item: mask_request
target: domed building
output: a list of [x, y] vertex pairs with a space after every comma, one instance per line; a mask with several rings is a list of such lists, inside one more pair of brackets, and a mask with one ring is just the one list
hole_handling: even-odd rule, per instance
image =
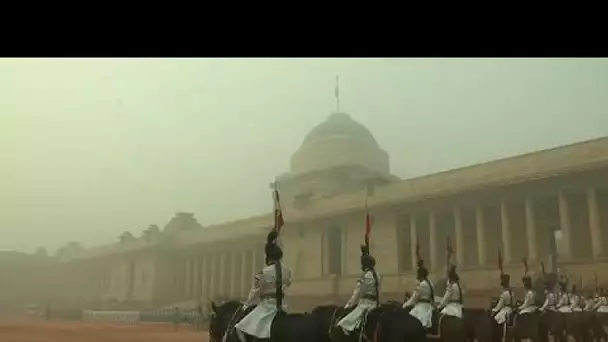
[[390, 174], [390, 166], [388, 153], [381, 148], [372, 134], [366, 127], [354, 120], [347, 113], [331, 113], [326, 121], [314, 127], [304, 139], [302, 144], [292, 157], [290, 172], [276, 178], [285, 198], [294, 198], [296, 206], [305, 204], [305, 201], [315, 198], [327, 198], [346, 193], [356, 192], [370, 184], [383, 186], [400, 179]]
[[[363, 240], [366, 208], [372, 217], [371, 252], [377, 260], [377, 269], [382, 278], [382, 301], [399, 300], [416, 285], [416, 258], [423, 258], [434, 283], [444, 278], [448, 256], [456, 266], [465, 292], [467, 306], [486, 306], [488, 297], [498, 292], [499, 272], [496, 266], [496, 253], [500, 250], [506, 272], [516, 279], [523, 274], [522, 257], [528, 259], [532, 275], [544, 263], [554, 272], [558, 267], [581, 282], [579, 288], [594, 288], [594, 274], [600, 282], [608, 282], [608, 137], [601, 138], [419, 177], [402, 180], [391, 174], [389, 158], [369, 130], [345, 113], [333, 113], [322, 123], [312, 129], [292, 157], [289, 172], [274, 179], [279, 183], [285, 225], [280, 235], [284, 248], [284, 263], [293, 269], [293, 281], [286, 296], [293, 311], [311, 310], [313, 306], [329, 302], [341, 305], [348, 299], [360, 274], [360, 246]], [[181, 306], [226, 298], [247, 298], [252, 277], [264, 266], [264, 242], [274, 219], [268, 195], [269, 212], [228, 222], [201, 226], [192, 213], [178, 213], [154, 239], [146, 231], [129, 243], [116, 243], [83, 250], [62, 259], [57, 268], [61, 275], [56, 285], [22, 279], [21, 283], [36, 284], [35, 292], [69, 300], [78, 297], [90, 302], [112, 297], [127, 309], [138, 303], [143, 307]], [[230, 206], [230, 197], [220, 199]], [[362, 201], [368, 195], [367, 207]]]

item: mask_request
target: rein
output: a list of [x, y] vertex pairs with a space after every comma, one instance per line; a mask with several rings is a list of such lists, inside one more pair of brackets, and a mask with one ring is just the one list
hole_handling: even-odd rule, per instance
[[379, 316], [373, 333], [372, 340], [369, 339], [365, 333], [365, 329], [367, 324], [369, 312], [367, 309], [364, 313], [364, 315], [363, 319], [360, 324], [361, 328], [359, 335], [358, 342], [362, 342], [364, 340], [368, 342], [377, 342], [378, 340], [378, 335], [381, 323], [381, 320], [382, 314]]
[[[222, 338], [222, 342], [226, 342], [227, 338], [234, 328], [235, 323], [235, 319], [237, 315], [237, 314], [241, 309], [241, 307], [238, 307], [234, 312], [224, 333]], [[212, 340], [211, 342], [216, 342]]]
[[329, 327], [327, 333], [328, 336], [331, 340], [331, 335], [332, 329], [334, 325], [335, 317], [338, 310], [338, 307], [336, 307], [333, 311], [330, 321]]

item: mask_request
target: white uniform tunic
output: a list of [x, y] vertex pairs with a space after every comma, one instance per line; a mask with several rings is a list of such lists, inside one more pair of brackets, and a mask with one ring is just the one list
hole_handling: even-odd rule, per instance
[[542, 311], [556, 311], [556, 297], [554, 293], [550, 292], [548, 293], [547, 293], [545, 297], [545, 301], [543, 305], [540, 309]]
[[559, 312], [566, 313], [571, 313], [572, 311], [570, 306], [570, 302], [569, 297], [567, 293], [561, 293], [559, 297], [559, 300], [557, 304], [557, 308]]
[[355, 289], [350, 299], [344, 308], [350, 308], [355, 305], [357, 306], [347, 315], [338, 322], [337, 325], [347, 332], [352, 332], [359, 326], [366, 311], [376, 308], [378, 304], [378, 298], [375, 296], [380, 292], [378, 283], [378, 290], [376, 286], [372, 271], [366, 271], [358, 281]]
[[494, 318], [498, 324], [503, 324], [506, 322], [507, 318], [512, 312], [512, 298], [511, 294], [509, 290], [504, 290], [500, 296], [497, 305], [491, 310], [495, 314]]
[[604, 313], [608, 313], [608, 298], [605, 296], [600, 296], [596, 305], [596, 312]]
[[432, 301], [434, 301], [434, 292], [432, 286], [428, 280], [424, 280], [420, 282], [407, 302], [403, 304], [403, 308], [414, 305], [410, 312], [411, 315], [419, 320], [425, 328], [432, 328], [432, 314], [433, 308]]
[[[261, 272], [256, 275], [254, 279], [254, 283], [251, 289], [247, 300], [243, 306], [251, 306], [254, 300], [260, 299], [258, 306], [254, 309], [238, 323], [235, 326], [235, 328], [249, 335], [255, 336], [260, 339], [270, 339], [271, 327], [274, 318], [278, 312], [276, 298], [276, 280], [275, 265], [270, 265], [263, 268]], [[282, 282], [283, 294], [287, 288], [291, 283], [291, 270], [282, 265]]]
[[583, 310], [583, 311], [590, 312], [594, 311], [595, 303], [594, 299], [592, 298], [589, 298], [585, 299], [585, 304]]
[[581, 303], [581, 297], [574, 293], [570, 295], [570, 304], [571, 302], [570, 308], [572, 312], [582, 312]]
[[448, 282], [445, 293], [439, 304], [440, 307], [443, 307], [441, 314], [453, 316], [460, 318], [462, 318], [462, 307], [461, 288], [457, 282]]
[[535, 293], [533, 290], [528, 290], [526, 293], [523, 304], [519, 307], [519, 313], [522, 314], [530, 313], [534, 312], [539, 308], [536, 306]]

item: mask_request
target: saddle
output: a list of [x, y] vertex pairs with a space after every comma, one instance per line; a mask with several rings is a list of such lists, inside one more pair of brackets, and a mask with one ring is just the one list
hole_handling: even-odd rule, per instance
[[432, 312], [431, 321], [431, 327], [426, 329], [426, 332], [427, 338], [436, 339], [440, 339], [441, 337], [441, 325], [444, 315], [442, 314], [437, 310], [433, 310]]
[[377, 342], [377, 335], [380, 324], [381, 315], [380, 311], [376, 308], [377, 309], [368, 310], [364, 311], [360, 324], [351, 336], [356, 336], [358, 342]]
[[506, 323], [507, 327], [507, 328], [511, 328], [515, 327], [516, 321], [518, 314], [517, 312], [511, 312], [511, 313], [507, 315]]
[[284, 340], [285, 335], [286, 336], [288, 324], [288, 314], [281, 310], [278, 311], [271, 324], [271, 331], [270, 335], [271, 335], [270, 339], [265, 340], [257, 339], [259, 341], [279, 341]]

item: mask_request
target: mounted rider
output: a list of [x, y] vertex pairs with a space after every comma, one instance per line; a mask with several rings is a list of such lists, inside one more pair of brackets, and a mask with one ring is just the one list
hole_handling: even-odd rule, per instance
[[457, 317], [462, 319], [463, 317], [462, 311], [463, 307], [463, 295], [461, 287], [459, 281], [459, 277], [456, 271], [456, 266], [450, 264], [448, 275], [445, 293], [438, 306], [441, 310], [440, 313], [446, 315]]
[[496, 322], [500, 325], [506, 324], [513, 310], [513, 296], [512, 291], [510, 287], [510, 275], [504, 273], [502, 265], [502, 255], [499, 250], [498, 259], [499, 266], [500, 272], [500, 282], [502, 289], [500, 296], [496, 305], [492, 310], [492, 313]]
[[340, 320], [337, 324], [347, 336], [360, 326], [363, 319], [369, 312], [377, 307], [379, 303], [380, 286], [377, 273], [375, 269], [376, 261], [370, 254], [371, 219], [367, 207], [367, 199], [366, 197], [365, 210], [365, 224], [364, 245], [361, 245], [361, 256], [360, 260], [362, 272], [361, 276], [350, 299], [345, 306], [346, 310], [356, 305], [355, 309]]
[[369, 253], [369, 245], [361, 245], [361, 264], [362, 274], [350, 299], [345, 306], [345, 310], [357, 305], [350, 313], [340, 320], [337, 324], [347, 336], [360, 326], [364, 316], [370, 311], [376, 308], [379, 302], [379, 282], [377, 274], [375, 270], [376, 261]]
[[267, 241], [265, 248], [266, 256], [266, 266], [254, 277], [254, 281], [247, 300], [243, 305], [243, 311], [250, 307], [256, 299], [260, 300], [259, 304], [247, 315], [239, 322], [235, 326], [239, 338], [242, 342], [246, 341], [243, 333], [253, 336], [259, 339], [270, 339], [272, 323], [278, 312], [285, 312], [285, 307], [283, 301], [285, 290], [291, 283], [291, 271], [287, 268], [283, 266], [281, 262], [283, 255], [281, 248], [277, 245], [278, 232], [274, 230], [268, 234]]
[[566, 276], [560, 273], [558, 283], [558, 299], [556, 307], [559, 312], [566, 313], [572, 313], [571, 306], [570, 297], [567, 290], [568, 280]]
[[411, 296], [402, 306], [403, 308], [412, 307], [410, 311], [410, 315], [418, 319], [422, 324], [425, 329], [430, 329], [432, 326], [432, 322], [434, 306], [433, 306], [435, 297], [433, 285], [431, 283], [428, 279], [429, 271], [424, 267], [424, 263], [419, 254], [419, 244], [416, 248], [417, 262], [417, 276], [418, 284]]
[[541, 312], [545, 312], [548, 311], [553, 312], [557, 312], [557, 307], [556, 309], [557, 301], [557, 297], [554, 291], [554, 288], [552, 288], [550, 280], [548, 276], [545, 271], [544, 265], [541, 261], [542, 275], [543, 273], [545, 292], [545, 300], [543, 304], [540, 309]]
[[583, 311], [588, 312], [592, 312], [595, 310], [595, 306], [596, 302], [595, 301], [594, 295], [590, 290], [585, 297]]
[[519, 306], [518, 311], [519, 315], [524, 316], [522, 315], [530, 314], [535, 312], [539, 309], [536, 304], [536, 294], [533, 288], [532, 278], [528, 274], [528, 265], [527, 260], [525, 257], [523, 261], [524, 265], [524, 276], [522, 277], [522, 281], [525, 291], [525, 295], [523, 303]]
[[596, 312], [601, 313], [608, 313], [608, 294], [604, 289], [600, 289], [598, 298], [594, 308]]
[[571, 303], [570, 308], [572, 312], [582, 312], [582, 300], [581, 296], [579, 296], [577, 292], [576, 285], [572, 285], [570, 297], [570, 301]]
[[441, 309], [440, 314], [452, 316], [462, 319], [463, 317], [462, 311], [463, 307], [463, 295], [459, 280], [459, 276], [456, 272], [456, 266], [450, 263], [450, 259], [452, 252], [450, 241], [448, 236], [447, 245], [447, 263], [448, 269], [445, 293], [438, 306]]
[[237, 323], [234, 327], [241, 342], [245, 342], [245, 338], [244, 334], [250, 335], [258, 339], [270, 339], [272, 323], [279, 312], [285, 313], [286, 308], [283, 302], [285, 291], [291, 283], [291, 270], [282, 265], [283, 252], [278, 243], [279, 232], [283, 224], [282, 214], [279, 202], [278, 191], [275, 187], [274, 195], [275, 205], [275, 226], [268, 235], [265, 247], [266, 261], [266, 265], [254, 278], [253, 284], [248, 297], [242, 308], [243, 312], [249, 308], [257, 298], [260, 300], [259, 304], [247, 315]]

